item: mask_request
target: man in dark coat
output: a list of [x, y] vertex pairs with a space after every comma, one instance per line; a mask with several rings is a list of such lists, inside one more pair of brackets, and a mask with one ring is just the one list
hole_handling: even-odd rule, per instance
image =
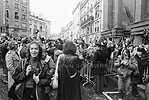
[[108, 58], [108, 52], [106, 48], [106, 45], [98, 44], [98, 48], [99, 47], [96, 51], [94, 55], [93, 64], [92, 72], [95, 76], [95, 92], [97, 93], [101, 93], [104, 89], [104, 81], [105, 83], [104, 73], [107, 69], [107, 65], [106, 67]]

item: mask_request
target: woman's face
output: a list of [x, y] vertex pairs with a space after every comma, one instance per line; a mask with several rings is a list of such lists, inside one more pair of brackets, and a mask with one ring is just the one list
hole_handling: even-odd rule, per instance
[[36, 44], [31, 44], [30, 47], [30, 51], [31, 57], [35, 58], [36, 57], [38, 56], [39, 52], [39, 46]]
[[125, 49], [123, 53], [125, 59], [128, 59], [129, 58], [127, 53]]

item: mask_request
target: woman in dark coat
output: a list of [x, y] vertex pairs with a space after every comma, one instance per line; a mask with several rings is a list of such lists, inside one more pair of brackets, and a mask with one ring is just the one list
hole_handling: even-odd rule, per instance
[[17, 68], [14, 75], [13, 76], [14, 81], [15, 79], [15, 84], [13, 85], [17, 85], [18, 83], [22, 83], [22, 84], [18, 90], [19, 91], [16, 91], [18, 95], [23, 99], [21, 100], [50, 100], [49, 96], [50, 88], [50, 81], [52, 76], [51, 73], [51, 69], [52, 71], [50, 64], [46, 63], [43, 62], [41, 56], [42, 58], [42, 49], [39, 44], [38, 42], [34, 41], [29, 45], [29, 55], [27, 59], [28, 60], [23, 61], [23, 63], [21, 62], [19, 66]]
[[58, 71], [59, 69], [58, 74], [59, 84], [58, 91], [57, 100], [82, 100], [81, 96], [80, 83], [80, 76], [79, 71], [82, 67], [82, 62], [78, 55], [74, 54], [76, 53], [76, 47], [74, 43], [69, 41], [65, 43], [63, 49], [63, 53], [65, 54], [62, 54], [58, 57], [60, 57], [58, 65]]

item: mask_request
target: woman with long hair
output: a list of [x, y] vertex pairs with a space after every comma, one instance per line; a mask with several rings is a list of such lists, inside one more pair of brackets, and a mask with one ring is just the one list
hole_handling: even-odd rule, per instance
[[129, 89], [131, 81], [131, 74], [133, 71], [134, 70], [137, 68], [137, 62], [133, 56], [131, 58], [130, 51], [131, 50], [125, 49], [124, 49], [121, 54], [121, 56], [119, 56], [117, 60], [116, 60], [114, 64], [117, 68], [118, 66], [118, 75], [119, 73], [118, 80], [119, 96], [119, 100], [122, 100], [124, 98], [125, 94], [127, 94], [129, 91]]
[[82, 100], [81, 96], [80, 83], [80, 76], [79, 71], [82, 67], [82, 62], [78, 55], [76, 55], [76, 49], [77, 49], [75, 44], [72, 42], [68, 41], [64, 44], [63, 48], [63, 52], [64, 54], [59, 55], [58, 68], [58, 79], [59, 84], [58, 91], [57, 100]]
[[16, 87], [17, 85], [17, 84], [21, 83], [21, 85], [19, 89], [17, 90], [20, 92], [17, 92], [20, 97], [24, 100], [48, 100], [50, 99], [48, 95], [50, 91], [50, 81], [51, 79], [50, 68], [47, 64], [42, 61], [42, 49], [39, 43], [35, 41], [34, 41], [29, 44], [28, 52], [28, 56], [26, 60], [21, 62], [19, 66], [17, 68], [13, 77], [15, 81]]

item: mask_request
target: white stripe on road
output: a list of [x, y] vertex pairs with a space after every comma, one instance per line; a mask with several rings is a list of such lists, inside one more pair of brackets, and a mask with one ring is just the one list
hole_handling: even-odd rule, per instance
[[117, 92], [102, 92], [106, 97], [108, 100], [114, 100], [107, 94], [116, 94], [120, 92], [115, 91]]

